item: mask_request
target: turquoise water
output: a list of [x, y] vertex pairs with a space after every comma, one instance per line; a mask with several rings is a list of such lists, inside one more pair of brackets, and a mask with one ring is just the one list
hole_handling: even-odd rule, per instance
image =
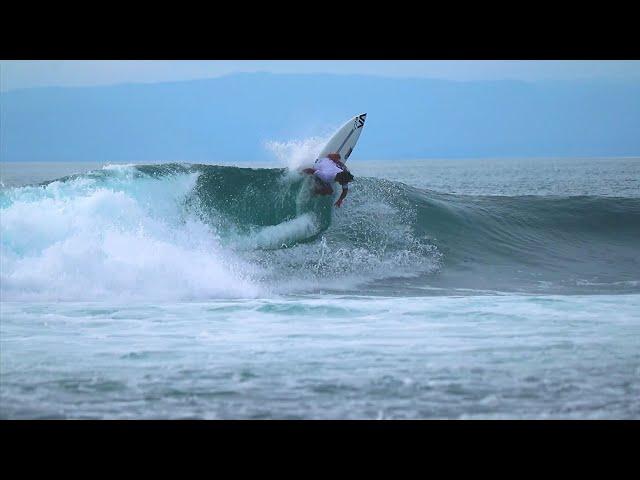
[[276, 164], [237, 166], [196, 165], [0, 164], [1, 190], [0, 417], [7, 418], [639, 418], [640, 409], [640, 158], [614, 159], [551, 159], [433, 160], [402, 162], [351, 162], [356, 179], [342, 209], [333, 209], [330, 199], [310, 196], [307, 180]]

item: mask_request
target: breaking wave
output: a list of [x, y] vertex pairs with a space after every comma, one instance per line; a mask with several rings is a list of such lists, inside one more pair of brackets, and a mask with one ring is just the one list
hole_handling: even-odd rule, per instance
[[511, 286], [570, 279], [576, 285], [611, 283], [637, 289], [640, 263], [637, 241], [640, 236], [640, 199], [593, 197], [478, 197], [442, 194], [383, 179], [356, 177], [344, 208], [334, 209], [331, 198], [312, 195], [309, 178], [299, 175], [294, 168], [241, 168], [228, 166], [165, 164], [113, 166], [36, 185], [1, 189], [1, 291], [3, 300], [93, 300], [107, 298], [182, 300], [265, 296], [276, 294], [376, 287], [382, 280], [388, 288], [420, 287], [426, 283], [463, 287], [494, 284]]

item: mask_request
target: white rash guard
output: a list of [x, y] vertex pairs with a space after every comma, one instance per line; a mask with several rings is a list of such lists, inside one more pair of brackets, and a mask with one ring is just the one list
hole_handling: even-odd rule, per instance
[[327, 157], [316, 160], [315, 165], [315, 170], [314, 175], [324, 182], [328, 184], [332, 184], [335, 180], [335, 175], [343, 171], [343, 170], [335, 164], [332, 160]]

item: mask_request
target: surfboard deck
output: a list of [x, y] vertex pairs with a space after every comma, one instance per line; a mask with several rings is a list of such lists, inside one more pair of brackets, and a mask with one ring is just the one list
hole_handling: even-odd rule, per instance
[[367, 114], [363, 113], [352, 118], [345, 123], [331, 138], [319, 154], [317, 158], [321, 158], [331, 153], [339, 153], [341, 157], [342, 162], [346, 163], [354, 148], [359, 138], [364, 126]]

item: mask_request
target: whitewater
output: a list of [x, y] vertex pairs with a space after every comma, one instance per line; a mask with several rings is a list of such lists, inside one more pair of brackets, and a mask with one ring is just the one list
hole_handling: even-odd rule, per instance
[[351, 162], [355, 179], [342, 209], [334, 209], [331, 198], [312, 196], [309, 179], [297, 174], [321, 139], [270, 146], [287, 163], [234, 165], [171, 163], [118, 165], [71, 164], [1, 164], [0, 219], [0, 418], [639, 418], [640, 410], [640, 159], [519, 159]]

